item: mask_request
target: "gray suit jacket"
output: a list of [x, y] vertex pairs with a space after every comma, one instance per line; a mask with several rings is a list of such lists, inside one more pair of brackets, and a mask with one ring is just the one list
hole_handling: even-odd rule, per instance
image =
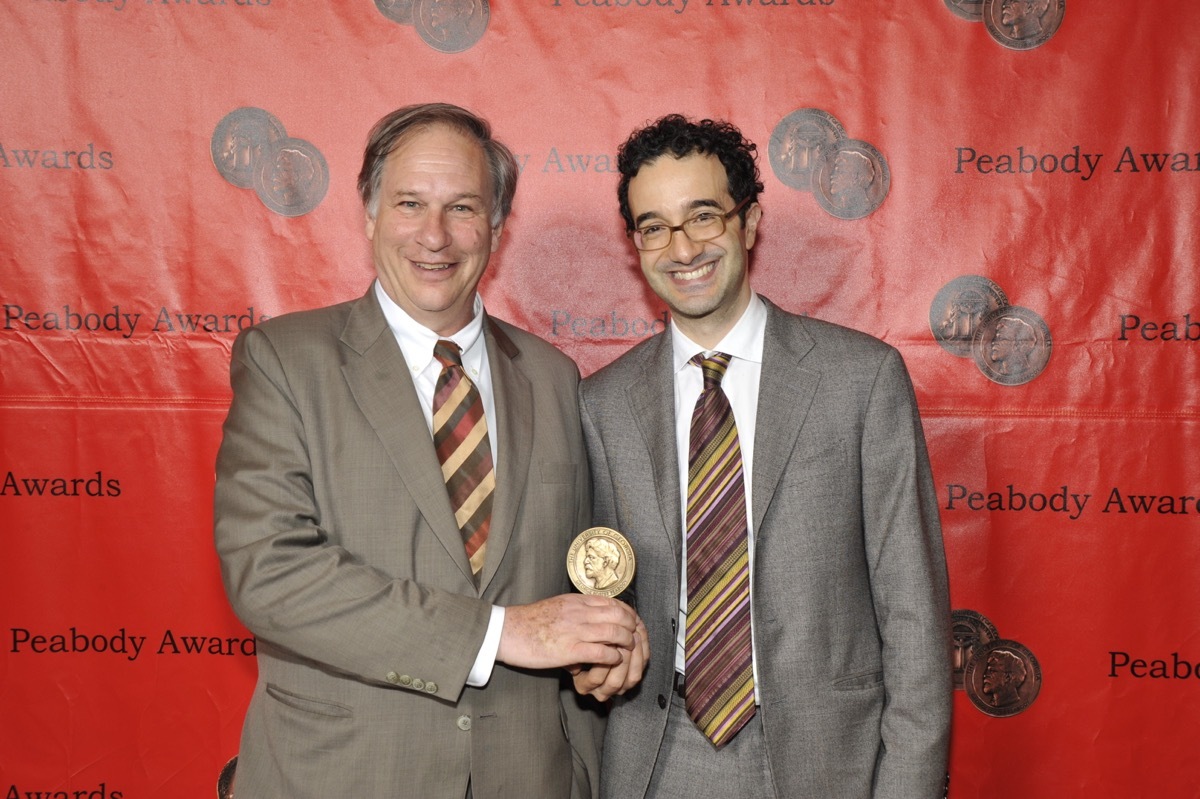
[[[935, 494], [913, 392], [899, 352], [875, 338], [831, 324], [787, 314], [769, 303], [754, 445], [752, 513], [757, 546], [751, 580], [759, 710], [778, 799], [930, 799], [941, 797], [946, 765], [952, 690], [947, 582]], [[601, 795], [615, 799], [643, 798], [662, 741], [672, 688], [681, 565], [680, 485], [677, 470], [670, 334], [659, 334], [582, 382], [581, 406], [593, 477], [594, 523], [614, 527], [628, 536], [638, 560], [632, 598], [648, 628], [652, 652], [643, 684], [612, 702], [603, 759]]]
[[558, 672], [523, 671], [499, 664], [482, 690], [464, 685], [486, 631], [491, 604], [518, 605], [568, 591], [565, 560], [570, 541], [589, 521], [590, 488], [577, 408], [578, 370], [548, 343], [492, 318], [484, 329], [496, 404], [497, 486], [486, 563], [476, 590], [410, 372], [371, 289], [357, 301], [272, 319], [241, 334], [234, 345], [231, 373], [234, 394], [217, 463], [215, 535], [227, 592], [238, 616], [257, 637], [259, 676], [246, 717], [235, 784], [239, 798], [405, 797], [463, 799], [470, 776], [474, 798], [590, 796], [597, 782], [601, 719], [579, 701]]

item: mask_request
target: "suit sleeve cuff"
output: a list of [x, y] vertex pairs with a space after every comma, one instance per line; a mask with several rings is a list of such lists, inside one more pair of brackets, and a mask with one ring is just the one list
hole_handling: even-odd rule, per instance
[[467, 685], [473, 687], [482, 687], [489, 681], [496, 661], [505, 615], [505, 608], [494, 604], [491, 610], [491, 616], [486, 634], [473, 666], [466, 680]]

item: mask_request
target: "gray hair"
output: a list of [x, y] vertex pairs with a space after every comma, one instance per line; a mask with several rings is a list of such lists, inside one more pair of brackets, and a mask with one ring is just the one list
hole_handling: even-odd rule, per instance
[[369, 215], [374, 218], [378, 207], [378, 192], [385, 162], [390, 154], [409, 136], [438, 125], [445, 125], [477, 141], [485, 153], [493, 194], [491, 225], [495, 227], [502, 223], [510, 213], [519, 173], [517, 161], [507, 146], [492, 137], [490, 125], [486, 120], [458, 106], [444, 103], [427, 103], [402, 107], [386, 115], [376, 123], [369, 134], [357, 183], [359, 194]]

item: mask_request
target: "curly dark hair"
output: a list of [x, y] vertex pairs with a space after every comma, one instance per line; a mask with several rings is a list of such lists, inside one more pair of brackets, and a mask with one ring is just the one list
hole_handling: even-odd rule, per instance
[[695, 122], [679, 114], [669, 114], [649, 125], [634, 131], [618, 149], [618, 168], [621, 177], [618, 186], [619, 207], [628, 232], [634, 229], [634, 222], [628, 201], [628, 185], [643, 165], [665, 154], [680, 158], [695, 153], [716, 156], [726, 170], [730, 196], [737, 204], [749, 198], [740, 215], [743, 221], [748, 207], [757, 200], [764, 187], [760, 180], [756, 157], [756, 145], [744, 137], [739, 129], [729, 122], [707, 119]]

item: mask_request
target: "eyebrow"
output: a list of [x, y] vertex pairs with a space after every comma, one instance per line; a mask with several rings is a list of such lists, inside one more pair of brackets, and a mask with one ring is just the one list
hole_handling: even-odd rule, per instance
[[[481, 195], [474, 193], [462, 193], [451, 198], [444, 204], [451, 205], [467, 200], [473, 200], [482, 203], [486, 202], [485, 198]], [[405, 197], [412, 197], [420, 199], [424, 198], [424, 194], [418, 190], [401, 188], [393, 192], [390, 196], [393, 201]]]
[[[722, 211], [722, 205], [715, 199], [697, 199], [689, 203], [686, 209], [689, 215], [694, 211], [702, 209], [715, 208]], [[654, 219], [660, 219], [663, 217], [656, 212], [646, 212], [636, 217], [634, 221], [636, 226], [640, 225], [644, 222]]]

